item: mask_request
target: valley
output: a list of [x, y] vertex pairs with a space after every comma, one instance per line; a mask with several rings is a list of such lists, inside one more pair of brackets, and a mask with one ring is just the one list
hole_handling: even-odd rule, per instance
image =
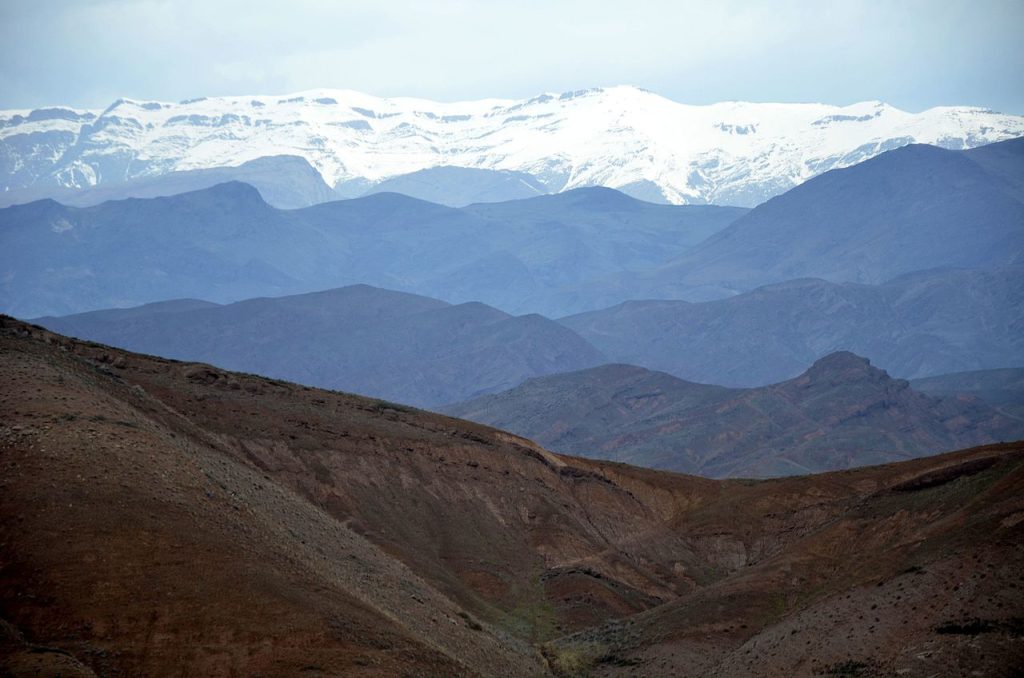
[[[105, 108], [75, 105], [0, 110], [0, 676], [472, 676], [857, 677], [1018, 676], [1024, 658], [1024, 117], [977, 106], [896, 107], [885, 103], [679, 103], [637, 86], [610, 86], [515, 98], [409, 98], [325, 88], [249, 97], [240, 79], [216, 96], [187, 99], [119, 98]], [[235, 61], [210, 72], [251, 72]]]
[[0, 592], [5, 671], [61, 671], [69, 675], [193, 672], [209, 675], [318, 673], [512, 675], [641, 673], [645, 675], [828, 674], [850, 666], [921, 676], [968, 665], [998, 676], [1021, 661], [1019, 632], [1023, 459], [1019, 444], [1006, 444], [851, 471], [770, 481], [717, 481], [553, 454], [524, 439], [490, 428], [379, 401], [79, 342], [6, 317], [0, 327], [2, 510]]

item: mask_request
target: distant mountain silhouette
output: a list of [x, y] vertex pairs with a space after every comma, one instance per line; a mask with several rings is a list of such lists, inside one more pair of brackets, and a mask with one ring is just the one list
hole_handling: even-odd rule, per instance
[[136, 305], [145, 302], [187, 297], [219, 300], [266, 294], [279, 294], [295, 289], [300, 282], [273, 264], [301, 263], [312, 268], [328, 266], [332, 258], [313, 229], [288, 224], [277, 210], [267, 205], [253, 187], [238, 182], [170, 197], [116, 201], [86, 208], [65, 207], [49, 199], [0, 210], [0, 271], [0, 299], [5, 310], [13, 314], [64, 313], [83, 310]]
[[763, 287], [726, 299], [702, 303], [678, 301], [633, 301], [603, 310], [563, 318], [560, 322], [576, 331], [612, 360], [661, 370], [687, 380], [736, 386], [759, 386], [797, 376], [806, 365], [834, 351], [848, 350], [867, 357], [899, 377], [914, 378], [951, 372], [1024, 364], [1024, 269], [1019, 266], [990, 271], [938, 270], [910, 274], [881, 285], [827, 282], [819, 279], [796, 280]]
[[1024, 170], [1021, 165], [1024, 161], [1024, 137], [1019, 137], [1014, 139], [982, 146], [965, 151], [964, 154], [987, 171], [989, 175], [996, 179], [999, 186], [1021, 201], [1024, 201]]
[[554, 196], [456, 209], [390, 193], [284, 211], [270, 208], [255, 189], [237, 182], [170, 197], [117, 201], [80, 209], [45, 200], [0, 210], [0, 310], [23, 317], [46, 314], [62, 314], [187, 297], [223, 302], [253, 297], [308, 292], [361, 283], [433, 296], [454, 302], [481, 301], [514, 313], [541, 312], [556, 316], [603, 305], [611, 276], [658, 267], [745, 213], [741, 208], [656, 205], [638, 201], [610, 189], [581, 189]]
[[302, 157], [282, 155], [257, 158], [235, 167], [220, 167], [178, 171], [121, 182], [107, 182], [88, 188], [72, 188], [43, 184], [0, 193], [0, 207], [43, 199], [53, 199], [65, 205], [80, 207], [97, 205], [107, 201], [140, 198], [165, 197], [213, 187], [219, 184], [234, 181], [246, 182], [256, 188], [267, 203], [279, 208], [298, 208], [331, 200], [337, 197], [318, 172]]
[[837, 282], [880, 283], [908, 272], [941, 267], [991, 268], [1024, 262], [1024, 139], [1015, 139], [968, 151], [953, 151], [919, 143], [890, 151], [851, 167], [829, 171], [764, 203], [657, 273], [658, 280], [665, 285], [713, 286], [740, 291], [797, 278], [815, 277]]
[[[43, 184], [80, 187], [159, 174], [176, 168], [238, 165], [257, 154], [280, 153], [301, 156], [320, 171], [327, 183], [353, 197], [380, 181], [410, 175], [437, 167], [499, 168], [533, 176], [553, 191], [603, 184], [655, 203], [755, 205], [829, 169], [847, 166], [912, 142], [957, 149], [969, 148], [1024, 135], [1024, 117], [975, 107], [945, 106], [911, 114], [880, 101], [863, 101], [840, 107], [823, 104], [724, 102], [697, 105], [678, 103], [631, 85], [543, 93], [521, 100], [486, 100], [440, 103], [417, 98], [382, 98], [350, 90], [323, 89], [280, 96], [197, 97], [176, 103], [119, 98], [101, 111], [77, 110], [62, 106], [0, 112], [0, 192]], [[438, 181], [431, 187], [445, 203], [453, 202], [441, 192], [447, 183], [457, 196], [466, 190], [454, 182]]]
[[608, 365], [575, 372], [531, 379], [515, 389], [443, 408], [446, 413], [502, 428], [532, 439], [553, 451], [714, 477], [756, 477], [812, 473], [887, 462], [1024, 436], [1024, 423], [1005, 417], [975, 398], [937, 399], [913, 391], [906, 381], [893, 379], [864, 359], [847, 351], [823, 357], [796, 379], [756, 389], [731, 389], [683, 381], [666, 374], [626, 365]]
[[222, 306], [187, 300], [152, 304], [134, 309], [93, 312], [60, 318], [41, 318], [37, 322], [62, 333], [164, 357], [208, 362], [219, 367], [255, 373], [310, 385], [349, 391], [418, 406], [433, 406], [512, 387], [529, 377], [583, 368], [604, 362], [601, 354], [567, 328], [536, 314], [516, 317], [479, 303], [453, 305], [434, 299], [361, 285], [290, 297], [253, 299]]
[[929, 395], [945, 397], [970, 396], [978, 398], [1002, 412], [1024, 422], [1024, 368], [1002, 368], [945, 374], [913, 380], [911, 384], [915, 389]]
[[393, 192], [452, 207], [459, 207], [482, 202], [498, 202], [528, 198], [549, 193], [547, 187], [530, 174], [508, 170], [492, 170], [476, 168], [439, 166], [389, 178], [369, 188], [364, 195], [386, 192]]
[[[501, 203], [479, 203], [456, 209], [389, 192], [284, 211], [269, 207], [257, 191], [230, 184], [162, 198], [116, 201], [79, 209], [44, 201], [0, 209], [0, 310], [20, 316], [68, 313], [186, 297], [225, 302], [258, 296], [300, 293], [362, 283], [426, 295], [454, 302], [479, 301], [516, 314], [534, 312], [556, 317], [639, 299], [714, 300], [760, 286], [813, 276], [831, 282], [883, 283], [900, 275], [938, 268], [995, 269], [1024, 262], [1024, 142], [1012, 140], [964, 152], [914, 145], [890, 151], [855, 166], [823, 174], [752, 210], [709, 206], [679, 206], [645, 203], [608, 188], [586, 188]], [[325, 188], [282, 187], [274, 163], [290, 160], [269, 158], [253, 166], [251, 175], [295, 196]], [[211, 174], [196, 174], [160, 181], [210, 181]], [[460, 167], [431, 172], [460, 175]], [[155, 179], [151, 190], [164, 190]]]

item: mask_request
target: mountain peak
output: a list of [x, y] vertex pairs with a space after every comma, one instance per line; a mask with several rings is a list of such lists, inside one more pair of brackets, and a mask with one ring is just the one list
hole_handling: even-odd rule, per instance
[[262, 200], [258, 190], [250, 184], [241, 181], [233, 180], [220, 183], [213, 186], [208, 189], [200, 189], [218, 195]]
[[858, 368], [865, 369], [871, 366], [870, 360], [857, 354], [847, 350], [839, 350], [826, 355], [813, 363], [811, 369], [841, 369]]
[[634, 208], [640, 201], [612, 187], [596, 186], [584, 186], [568, 190], [561, 194], [564, 198], [559, 197], [569, 203], [585, 205], [594, 209], [611, 209]]
[[[101, 124], [19, 115], [0, 128], [0, 151], [14, 159], [10, 166], [33, 169], [0, 172], [0, 191], [35, 185], [58, 177], [64, 187], [88, 187], [114, 178], [125, 180], [190, 169], [237, 166], [257, 156], [296, 155], [304, 157], [332, 187], [359, 182], [375, 183], [444, 165], [523, 172], [556, 191], [592, 185], [626, 188], [645, 185], [670, 203], [753, 205], [826, 171], [847, 166], [907, 143], [926, 143], [966, 149], [1024, 134], [1024, 117], [966, 108], [908, 113], [876, 101], [847, 106], [729, 102], [705, 105], [683, 104], [629, 85], [549, 93], [523, 100], [491, 99], [457, 102], [440, 102], [401, 97], [383, 98], [342, 90], [318, 90], [290, 95], [210, 97], [171, 103], [119, 100], [106, 110]], [[28, 157], [53, 159], [36, 165], [23, 160]], [[111, 163], [112, 149], [117, 148], [118, 164]]]
[[833, 383], [837, 381], [858, 381], [866, 379], [877, 380], [891, 378], [885, 371], [873, 366], [868, 359], [846, 350], [840, 350], [827, 355], [815, 361], [812, 365], [798, 380], [806, 380], [812, 383], [825, 381]]
[[[189, 203], [196, 205], [205, 205], [210, 202], [219, 203], [225, 203], [250, 207], [271, 209], [256, 188], [250, 184], [241, 181], [233, 180], [215, 184], [206, 188], [202, 188], [179, 194], [155, 198], [155, 200], [162, 200]], [[137, 198], [130, 198], [127, 200], [145, 200]]]

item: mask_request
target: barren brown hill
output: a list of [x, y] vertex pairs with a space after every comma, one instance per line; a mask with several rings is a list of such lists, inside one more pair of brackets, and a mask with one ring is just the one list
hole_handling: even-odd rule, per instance
[[1023, 659], [1024, 444], [1009, 444], [854, 471], [765, 482], [716, 481], [554, 455], [521, 438], [486, 427], [377, 401], [79, 342], [3, 317], [0, 333], [0, 673], [80, 675], [531, 675], [558, 674], [717, 675], [1010, 675]]

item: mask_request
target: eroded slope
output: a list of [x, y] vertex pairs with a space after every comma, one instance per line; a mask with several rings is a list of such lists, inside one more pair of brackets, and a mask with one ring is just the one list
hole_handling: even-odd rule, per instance
[[[872, 667], [895, 667], [916, 642], [928, 643], [938, 662], [967, 644], [980, 650], [962, 660], [997, 673], [1019, 657], [1020, 588], [1016, 588], [1024, 508], [1020, 447], [1011, 445], [849, 472], [760, 483], [721, 482], [553, 455], [525, 440], [487, 427], [358, 397], [139, 355], [69, 339], [5, 318], [0, 333], [0, 482], [0, 603], [7, 670], [29, 670], [40, 661], [104, 675], [173, 673], [293, 675], [297, 672], [441, 675], [501, 675], [633, 670], [649, 675], [749, 674], [749, 648], [768, 673], [812, 673], [811, 661], [868, 661]], [[867, 639], [868, 623], [844, 613], [845, 595], [902, 633], [899, 613], [868, 598], [917, 570], [916, 593], [957, 603], [920, 603], [913, 632], [882, 645], [838, 643], [844, 633]], [[976, 616], [986, 630], [971, 637], [935, 630]], [[804, 646], [800, 632], [831, 615], [832, 633]]]

